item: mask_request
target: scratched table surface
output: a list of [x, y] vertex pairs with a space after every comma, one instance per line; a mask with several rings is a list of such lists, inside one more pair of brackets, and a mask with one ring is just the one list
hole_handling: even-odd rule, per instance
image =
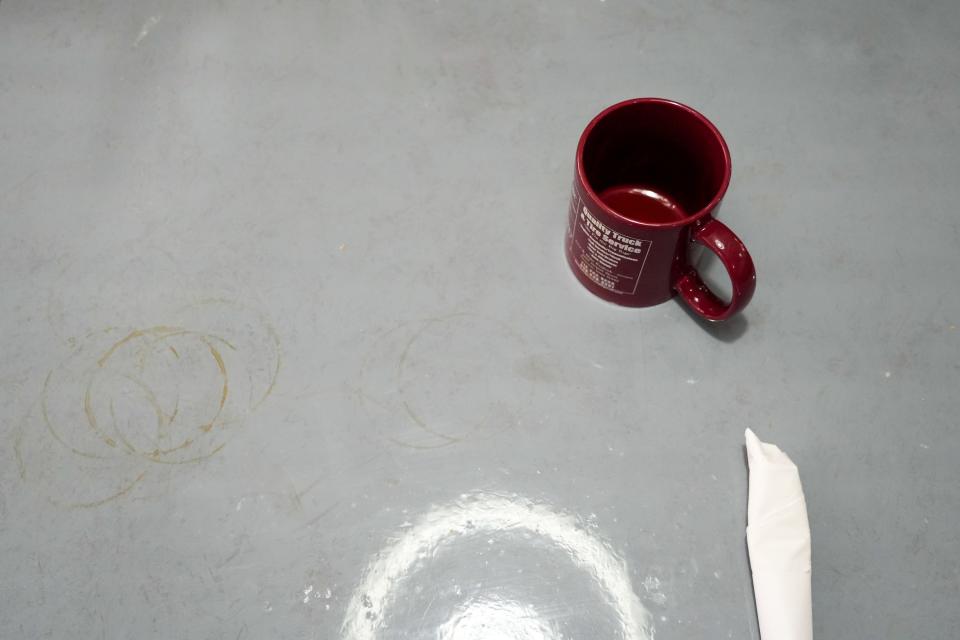
[[[785, 449], [802, 469], [813, 534], [815, 634], [836, 639], [953, 637], [960, 622], [959, 297], [960, 4], [953, 2], [558, 2], [4, 2], [0, 10], [0, 638], [253, 638], [513, 640], [758, 638], [745, 541], [745, 426]], [[721, 216], [749, 245], [759, 271], [757, 296], [742, 317], [721, 327], [703, 327], [675, 302], [644, 310], [618, 308], [590, 296], [570, 274], [561, 254], [575, 144], [584, 124], [605, 105], [638, 95], [666, 96], [691, 104], [714, 120], [731, 146], [735, 174]]]

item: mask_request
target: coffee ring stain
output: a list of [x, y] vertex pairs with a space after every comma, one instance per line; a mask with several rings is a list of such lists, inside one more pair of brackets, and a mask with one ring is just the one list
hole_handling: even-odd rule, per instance
[[[209, 442], [207, 451], [199, 450], [185, 458], [172, 457], [197, 448], [223, 426], [242, 424], [248, 414], [261, 405], [273, 391], [279, 374], [281, 357], [279, 336], [263, 314], [255, 312], [258, 320], [244, 326], [227, 325], [227, 330], [249, 339], [244, 353], [219, 332], [196, 331], [179, 325], [159, 325], [128, 331], [102, 351], [86, 369], [67, 368], [70, 361], [81, 364], [88, 347], [74, 341], [70, 343], [73, 353], [45, 377], [38, 401], [27, 417], [39, 414], [43, 432], [70, 454], [99, 465], [136, 458], [143, 464], [152, 463], [174, 465], [198, 463], [219, 453], [227, 444], [222, 435], [216, 438], [222, 442]], [[179, 384], [162, 403], [152, 385], [142, 378], [152, 357], [163, 353], [174, 362], [183, 360], [182, 344], [170, 342], [176, 338], [192, 340], [207, 353], [217, 381], [210, 397], [212, 416], [195, 425], [193, 436], [189, 432], [189, 423], [183, 423], [183, 401]], [[136, 389], [135, 393], [156, 417], [153, 437], [142, 428], [130, 430], [140, 424], [136, 417], [123, 424], [119, 419], [115, 394], [130, 398], [130, 389]], [[135, 479], [106, 497], [88, 501], [68, 501], [52, 497], [47, 498], [52, 504], [77, 508], [97, 507], [128, 494], [146, 477], [150, 466], [144, 466]], [[237, 363], [246, 370], [250, 388], [247, 406], [233, 404], [230, 416], [225, 413], [232, 396], [230, 368]], [[27, 464], [24, 455], [24, 437], [27, 432], [25, 422], [15, 433], [14, 450], [21, 480], [28, 481]], [[235, 309], [250, 310], [241, 304], [221, 299], [208, 299], [184, 308], [210, 313], [206, 305], [228, 305]], [[68, 391], [72, 384], [80, 394], [79, 408], [68, 397], [53, 392]], [[254, 380], [252, 370], [270, 372], [262, 390]], [[50, 404], [53, 397], [60, 399], [59, 416], [53, 419]], [[266, 352], [258, 351], [258, 336], [263, 336], [269, 346]], [[88, 340], [116, 330], [108, 328], [102, 332], [88, 332]], [[134, 385], [105, 390], [110, 382]], [[195, 397], [190, 405], [194, 412], [202, 410]], [[185, 433], [186, 437], [169, 442], [175, 432]], [[127, 354], [121, 363], [114, 365], [121, 351]], [[78, 427], [94, 437], [94, 441], [84, 438]], [[238, 313], [223, 314], [233, 321]], [[227, 352], [234, 354], [229, 361], [224, 357]], [[93, 467], [109, 472], [111, 467]], [[72, 428], [74, 437], [66, 437]], [[105, 419], [104, 408], [110, 419]]]
[[[362, 405], [374, 405], [390, 413], [402, 416], [406, 423], [427, 435], [433, 442], [425, 443], [391, 435], [383, 439], [399, 446], [419, 450], [436, 449], [464, 442], [489, 425], [490, 416], [486, 414], [471, 420], [456, 434], [447, 433], [433, 426], [410, 397], [410, 386], [420, 380], [410, 372], [411, 356], [415, 345], [434, 327], [455, 322], [461, 319], [471, 319], [496, 328], [499, 333], [510, 338], [522, 347], [526, 342], [523, 336], [508, 324], [496, 318], [469, 312], [454, 312], [424, 319], [417, 322], [402, 323], [390, 329], [378, 337], [362, 362], [360, 373], [360, 387], [354, 390]], [[378, 359], [384, 359], [391, 348], [400, 348], [392, 370], [392, 385], [401, 397], [392, 403], [386, 398], [377, 398], [371, 393], [367, 379], [377, 364]]]
[[81, 502], [67, 503], [58, 501], [52, 498], [48, 498], [49, 502], [56, 506], [69, 508], [82, 509], [99, 507], [125, 495], [134, 489], [145, 477], [147, 472], [143, 471], [138, 475], [136, 479], [117, 492], [107, 497], [97, 500], [89, 502]]

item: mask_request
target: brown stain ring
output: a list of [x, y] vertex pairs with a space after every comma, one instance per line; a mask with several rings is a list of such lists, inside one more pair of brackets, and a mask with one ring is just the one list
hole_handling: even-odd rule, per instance
[[[228, 444], [224, 441], [208, 452], [186, 459], [177, 460], [165, 459], [168, 454], [188, 449], [199, 441], [191, 436], [172, 447], [160, 447], [160, 442], [179, 415], [180, 397], [178, 392], [169, 413], [165, 411], [150, 386], [136, 375], [118, 373], [124, 378], [139, 387], [157, 417], [156, 447], [149, 451], [140, 450], [132, 443], [118, 423], [114, 400], [110, 399], [108, 404], [113, 433], [108, 433], [97, 418], [94, 401], [98, 374], [106, 369], [109, 362], [118, 351], [134, 341], [142, 342], [133, 353], [139, 374], [145, 371], [149, 345], [178, 336], [191, 335], [203, 342], [215, 365], [222, 383], [214, 417], [198, 426], [200, 431], [208, 433], [216, 426], [242, 421], [244, 418], [225, 419], [223, 415], [230, 392], [228, 369], [220, 346], [236, 352], [236, 346], [217, 334], [192, 331], [180, 326], [159, 325], [131, 331], [104, 351], [96, 361], [95, 366], [82, 375], [87, 378], [82, 400], [82, 408], [89, 429], [110, 449], [117, 450], [117, 454], [94, 453], [74, 446], [65, 439], [51, 419], [48, 404], [51, 383], [55, 370], [51, 370], [45, 377], [39, 400], [41, 418], [45, 428], [54, 441], [75, 455], [94, 460], [118, 459], [118, 455], [134, 455], [154, 463], [175, 465], [196, 463], [209, 458], [221, 451]], [[263, 314], [255, 312], [272, 346], [273, 366], [268, 383], [262, 394], [255, 397], [252, 374], [248, 371], [251, 383], [251, 395], [247, 410], [252, 411], [261, 405], [273, 392], [278, 378], [282, 359], [279, 336]], [[145, 468], [134, 480], [117, 492], [103, 499], [88, 502], [66, 503], [47, 498], [52, 504], [74, 508], [91, 508], [100, 506], [127, 494], [148, 474]], [[22, 451], [23, 429], [19, 429], [14, 444], [14, 451], [21, 479], [26, 481], [27, 471]], [[232, 301], [220, 299], [209, 299], [190, 306], [215, 303], [247, 308]], [[173, 344], [167, 344], [170, 353], [179, 360], [182, 356]], [[114, 329], [106, 329], [101, 332], [89, 332], [88, 337], [110, 332]], [[78, 356], [83, 350], [77, 347], [71, 357]], [[63, 370], [65, 360], [59, 369]]]

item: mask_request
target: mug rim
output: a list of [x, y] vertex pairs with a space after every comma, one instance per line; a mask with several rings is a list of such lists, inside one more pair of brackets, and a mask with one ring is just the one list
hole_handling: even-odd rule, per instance
[[[630, 225], [643, 227], [666, 228], [683, 227], [707, 215], [716, 208], [724, 196], [731, 180], [732, 166], [729, 149], [723, 136], [714, 124], [701, 113], [689, 106], [671, 99], [650, 97], [643, 97], [624, 100], [606, 108], [596, 115], [587, 125], [580, 136], [576, 157], [576, 169], [578, 180], [592, 204], [608, 215]], [[637, 104], [658, 104], [678, 109], [693, 117], [707, 127], [719, 143], [724, 158], [724, 173], [719, 187], [709, 202], [699, 210], [676, 221], [664, 222], [644, 222], [629, 218], [619, 213], [601, 200], [587, 179], [583, 163], [583, 154], [586, 141], [597, 125], [613, 112]]]

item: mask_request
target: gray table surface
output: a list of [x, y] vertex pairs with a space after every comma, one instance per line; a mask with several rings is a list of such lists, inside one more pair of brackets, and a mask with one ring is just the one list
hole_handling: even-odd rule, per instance
[[[748, 426], [792, 455], [805, 483], [814, 544], [813, 591], [816, 636], [835, 639], [955, 637], [960, 620], [960, 388], [960, 224], [960, 4], [953, 2], [489, 2], [5, 2], [0, 5], [0, 638], [435, 638], [449, 640], [644, 638], [647, 623], [659, 639], [758, 638], [744, 538], [746, 481], [742, 434]], [[735, 170], [722, 217], [749, 245], [758, 270], [758, 293], [742, 318], [714, 330], [699, 325], [676, 303], [635, 311], [603, 303], [576, 284], [561, 256], [575, 142], [585, 122], [607, 104], [638, 95], [668, 96], [698, 107], [725, 132]]]

